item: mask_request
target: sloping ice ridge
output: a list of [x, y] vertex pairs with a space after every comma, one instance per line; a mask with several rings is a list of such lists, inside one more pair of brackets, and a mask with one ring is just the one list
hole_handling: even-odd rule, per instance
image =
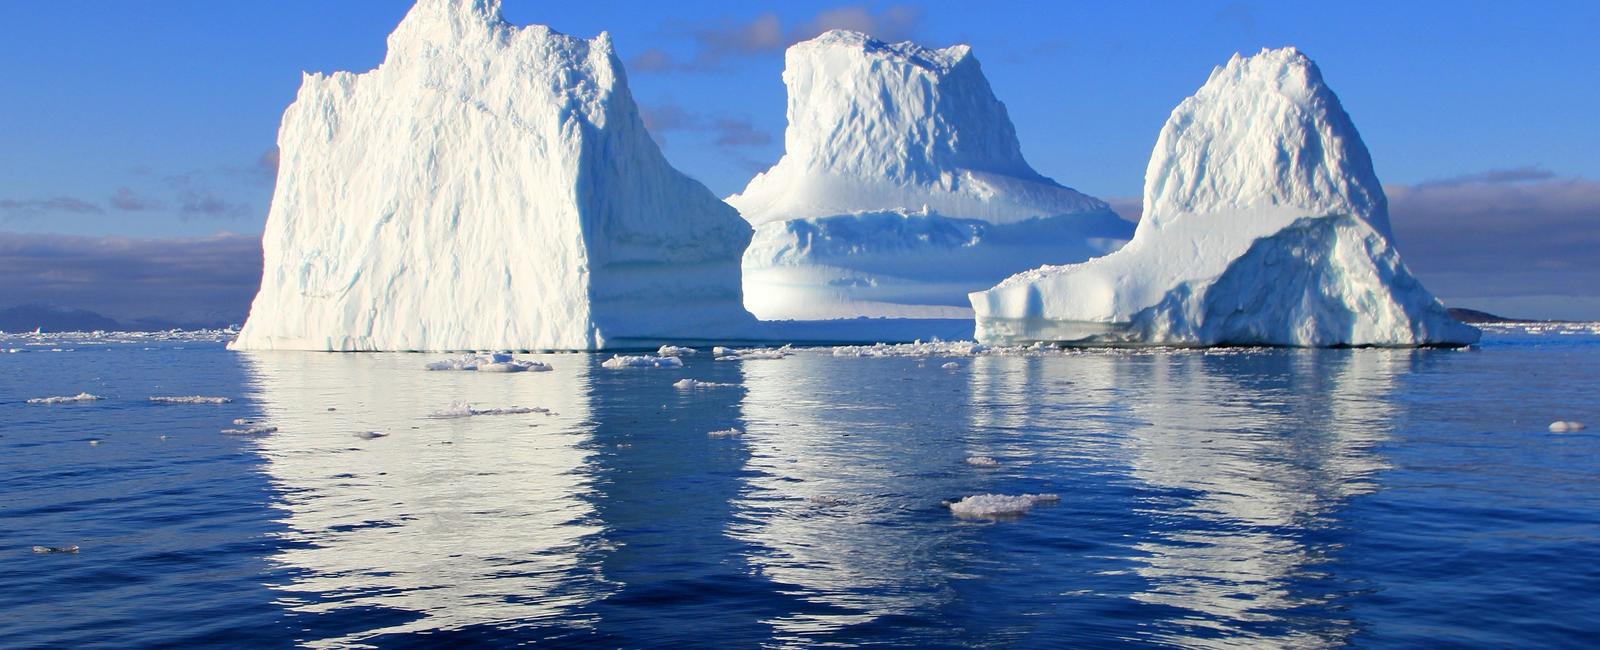
[[1177, 106], [1161, 132], [1146, 174], [1143, 217], [1131, 242], [1117, 252], [1078, 264], [1031, 269], [970, 297], [977, 319], [976, 337], [985, 343], [1014, 344], [1043, 341], [1095, 344], [1258, 344], [1304, 346], [1370, 345], [1387, 346], [1471, 344], [1480, 332], [1455, 320], [1406, 268], [1391, 243], [1387, 202], [1361, 137], [1313, 62], [1292, 47], [1233, 59], [1215, 70], [1201, 90]]
[[647, 134], [608, 34], [586, 39], [562, 35], [542, 26], [514, 27], [501, 20], [499, 0], [420, 0], [390, 36], [385, 62], [368, 73], [308, 74], [279, 131], [280, 171], [263, 239], [266, 273], [235, 349], [383, 350], [570, 349], [646, 346], [669, 340], [711, 340], [748, 328], [753, 319], [741, 307], [738, 263], [752, 229], [704, 186], [673, 169]]
[[888, 44], [856, 32], [832, 31], [788, 48], [783, 76], [789, 95], [784, 157], [729, 200], [757, 230], [743, 260], [745, 305], [759, 318], [801, 320], [864, 317], [909, 318], [971, 318], [965, 293], [989, 286], [1012, 273], [1044, 264], [1078, 261], [1116, 249], [1129, 238], [1132, 228], [1103, 202], [1063, 186], [1033, 170], [1024, 159], [1006, 108], [994, 95], [978, 61], [966, 45], [934, 50], [910, 43]]

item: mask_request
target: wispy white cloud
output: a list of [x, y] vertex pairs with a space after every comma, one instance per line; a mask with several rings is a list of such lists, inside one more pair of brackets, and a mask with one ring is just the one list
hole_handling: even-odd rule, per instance
[[807, 19], [788, 25], [775, 13], [764, 13], [746, 21], [726, 21], [715, 26], [667, 30], [687, 34], [694, 42], [694, 54], [681, 61], [662, 48], [649, 48], [629, 62], [630, 69], [638, 72], [703, 71], [719, 69], [730, 59], [780, 52], [791, 45], [836, 28], [863, 32], [886, 41], [897, 41], [915, 38], [921, 25], [922, 13], [920, 8], [907, 5], [895, 5], [879, 8], [856, 5], [845, 5], [824, 10]]

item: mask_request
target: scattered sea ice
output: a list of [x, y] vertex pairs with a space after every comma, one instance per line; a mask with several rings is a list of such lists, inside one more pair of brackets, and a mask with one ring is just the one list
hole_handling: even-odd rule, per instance
[[71, 396], [57, 396], [37, 398], [32, 398], [27, 400], [27, 404], [40, 404], [47, 405], [71, 403], [94, 401], [105, 399], [102, 397], [84, 392], [78, 394]]
[[721, 438], [736, 437], [742, 435], [742, 431], [736, 428], [730, 428], [726, 429], [708, 432], [708, 437], [715, 438]]
[[683, 362], [677, 357], [616, 355], [605, 361], [600, 365], [607, 369], [646, 368], [683, 368]]
[[154, 403], [169, 404], [224, 404], [232, 402], [232, 398], [222, 397], [192, 395], [194, 396], [155, 396], [149, 397], [149, 401]]
[[1057, 503], [1061, 499], [1056, 494], [1035, 494], [1011, 495], [981, 494], [966, 497], [949, 505], [951, 512], [958, 517], [975, 518], [991, 518], [1021, 515], [1032, 509], [1036, 504]]
[[1574, 421], [1557, 421], [1550, 423], [1548, 428], [1551, 433], [1562, 433], [1582, 430], [1586, 428], [1585, 423]]

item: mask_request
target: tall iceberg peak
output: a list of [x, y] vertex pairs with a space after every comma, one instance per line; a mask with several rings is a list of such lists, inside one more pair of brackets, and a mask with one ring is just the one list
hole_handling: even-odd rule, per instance
[[514, 27], [502, 21], [496, 0], [420, 0], [391, 35], [385, 62], [368, 73], [309, 74], [279, 128], [280, 170], [263, 238], [265, 265], [262, 285], [234, 348], [340, 350], [591, 349], [732, 336], [751, 320], [740, 304], [738, 260], [750, 237], [750, 227], [703, 186], [671, 168], [645, 129], [608, 35], [577, 39], [542, 26]]
[[970, 46], [930, 49], [909, 42], [889, 44], [856, 32], [835, 30], [788, 48], [783, 79], [789, 91], [784, 157], [728, 201], [758, 229], [744, 260], [746, 306], [762, 319], [812, 319], [868, 317], [970, 318], [964, 294], [1034, 265], [1078, 261], [1114, 248], [1131, 236], [1131, 225], [1117, 218], [1103, 202], [1063, 186], [1035, 171], [1025, 160], [1006, 108], [995, 96]]
[[1291, 46], [1244, 57], [1236, 54], [1224, 67], [1216, 68], [1202, 88], [1177, 106], [1161, 132], [1146, 173], [1144, 222], [1158, 228], [1189, 213], [1236, 213], [1273, 206], [1289, 206], [1308, 213], [1338, 213], [1358, 216], [1386, 235], [1390, 232], [1386, 200], [1368, 153], [1353, 124], [1313, 61]]
[[1391, 244], [1386, 199], [1360, 136], [1312, 61], [1291, 47], [1233, 59], [1215, 70], [1203, 87], [1174, 110], [1158, 139], [1146, 176], [1143, 217], [1131, 242], [1117, 252], [1079, 264], [1044, 267], [1013, 276], [992, 289], [971, 294], [980, 341], [1011, 343], [1035, 341], [1183, 345], [1258, 344], [1306, 346], [1467, 344], [1478, 340], [1478, 331], [1456, 321], [1410, 273]]

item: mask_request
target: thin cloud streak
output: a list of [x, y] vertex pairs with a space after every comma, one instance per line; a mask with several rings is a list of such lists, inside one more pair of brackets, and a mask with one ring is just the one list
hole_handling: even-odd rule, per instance
[[876, 10], [855, 4], [826, 9], [808, 19], [786, 27], [776, 13], [764, 13], [744, 22], [725, 22], [717, 27], [694, 29], [686, 32], [695, 43], [695, 54], [687, 60], [679, 61], [667, 51], [657, 47], [650, 48], [629, 61], [629, 69], [640, 72], [655, 73], [676, 71], [703, 72], [721, 69], [727, 61], [738, 58], [778, 53], [795, 43], [807, 40], [834, 28], [863, 32], [885, 41], [913, 40], [917, 35], [922, 22], [922, 9], [906, 5], [893, 5]]

